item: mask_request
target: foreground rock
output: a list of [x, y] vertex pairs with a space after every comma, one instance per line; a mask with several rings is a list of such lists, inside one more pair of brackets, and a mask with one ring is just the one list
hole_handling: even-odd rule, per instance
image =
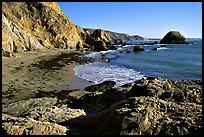
[[59, 100], [56, 98], [49, 98], [46, 97], [42, 98], [38, 98], [26, 100], [19, 101], [14, 103], [12, 103], [6, 106], [3, 106], [3, 108], [2, 112], [13, 116], [28, 117], [33, 118], [31, 119], [38, 120], [44, 122], [51, 122], [58, 123], [70, 120], [80, 116], [86, 115], [86, 113], [82, 110], [78, 109], [74, 109], [68, 108], [66, 104], [60, 103], [59, 104]]
[[80, 98], [77, 104], [80, 108], [85, 110], [87, 116], [72, 120], [70, 123], [70, 127], [75, 128], [79, 131], [79, 134], [87, 134], [120, 135], [202, 135], [202, 98], [201, 100], [202, 86], [201, 81], [184, 81], [178, 82], [160, 78], [148, 78], [147, 80], [143, 79], [134, 83], [125, 85], [117, 89], [108, 89], [104, 92], [105, 91], [99, 93], [100, 90], [85, 95]]
[[5, 114], [2, 114], [2, 128], [5, 135], [66, 135], [66, 133], [68, 130], [69, 129], [65, 127], [57, 124], [55, 123], [45, 122], [37, 121], [31, 118], [27, 118], [15, 117]]
[[[8, 123], [8, 114], [18, 117], [19, 119], [25, 119], [25, 117], [43, 122], [52, 122], [67, 128], [69, 130], [65, 133], [71, 135], [77, 134], [80, 135], [202, 135], [202, 81], [200, 80], [174, 81], [158, 77], [149, 77], [149, 78], [136, 81], [132, 83], [126, 84], [120, 87], [115, 87], [115, 82], [108, 81], [95, 85], [90, 86], [84, 89], [86, 90], [72, 91], [63, 91], [56, 94], [45, 94], [47, 97], [31, 99], [24, 101], [15, 102], [9, 105], [3, 107], [3, 128], [5, 133], [14, 134], [14, 130], [10, 131], [11, 127], [15, 126], [15, 123]], [[16, 132], [22, 131], [18, 128]], [[18, 123], [24, 123], [22, 120]], [[76, 91], [75, 98], [73, 95]], [[42, 133], [37, 131], [35, 128], [35, 132]], [[77, 93], [79, 97], [76, 97]], [[56, 97], [50, 97], [54, 95]]]
[[160, 44], [188, 44], [185, 40], [185, 38], [180, 32], [176, 31], [171, 31], [167, 33], [160, 42]]

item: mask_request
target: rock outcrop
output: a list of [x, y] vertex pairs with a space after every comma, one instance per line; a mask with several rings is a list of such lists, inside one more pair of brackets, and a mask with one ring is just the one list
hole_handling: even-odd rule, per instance
[[160, 44], [188, 44], [185, 40], [185, 38], [180, 32], [176, 31], [171, 31], [167, 33], [160, 42]]
[[[72, 91], [62, 91], [57, 93], [45, 94], [38, 98], [19, 101], [8, 105], [7, 106], [3, 105], [3, 115], [2, 125], [3, 133], [11, 135], [16, 134], [57, 134], [80, 135], [202, 135], [202, 80], [197, 80], [175, 81], [157, 77], [149, 77], [149, 78], [136, 81], [132, 83], [126, 84], [120, 87], [115, 87], [115, 82], [108, 81], [95, 85], [90, 86], [84, 89], [86, 90]], [[75, 92], [78, 92], [75, 94], [81, 94], [80, 97], [74, 97]]]
[[86, 43], [91, 46], [91, 50], [98, 51], [104, 51], [116, 49], [113, 44], [114, 44], [114, 43], [110, 37], [109, 34], [107, 34], [104, 30], [98, 29], [97, 29], [91, 34], [88, 33], [90, 32], [86, 32], [86, 34], [85, 43]]

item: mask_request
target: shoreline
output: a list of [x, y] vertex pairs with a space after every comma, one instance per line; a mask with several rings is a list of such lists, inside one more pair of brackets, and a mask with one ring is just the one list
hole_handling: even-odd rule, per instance
[[[10, 135], [20, 134], [33, 135], [33, 134], [40, 135], [58, 134], [69, 135], [96, 135], [100, 134], [105, 135], [170, 135], [190, 135], [195, 133], [199, 135], [202, 133], [202, 81], [198, 80], [192, 81], [175, 81], [157, 77], [150, 77], [117, 87], [115, 82], [111, 81], [106, 81], [99, 84], [93, 84], [76, 76], [74, 69], [76, 65], [91, 62], [88, 58], [84, 58], [84, 54], [79, 52], [54, 50], [54, 51], [47, 50], [45, 51], [21, 53], [17, 57], [11, 58], [2, 58], [3, 62], [2, 89], [2, 128], [4, 133]], [[132, 122], [140, 126], [132, 126]], [[166, 133], [166, 127], [170, 130]], [[128, 126], [131, 130], [126, 130]], [[179, 124], [177, 123], [183, 123], [188, 125]]]
[[[2, 104], [8, 104], [17, 101], [31, 98], [35, 98], [36, 94], [40, 91], [49, 92], [59, 92], [63, 90], [72, 90], [85, 88], [87, 86], [94, 84], [84, 79], [82, 79], [75, 75], [75, 71], [74, 70], [75, 66], [81, 63], [89, 61], [83, 57], [83, 54], [78, 52], [65, 50], [41, 50], [39, 51], [35, 51], [20, 53], [16, 54], [16, 57], [2, 57]], [[60, 59], [61, 55], [65, 56]]]

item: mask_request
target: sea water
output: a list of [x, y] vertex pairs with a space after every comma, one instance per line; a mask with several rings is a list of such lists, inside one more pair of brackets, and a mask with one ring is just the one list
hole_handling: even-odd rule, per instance
[[[75, 74], [79, 77], [95, 83], [100, 83], [107, 80], [115, 81], [118, 86], [138, 80], [144, 78], [149, 77], [153, 77], [157, 76], [173, 80], [193, 80], [202, 79], [202, 39], [190, 39], [186, 40], [193, 44], [165, 44], [165, 46], [160, 46], [164, 44], [146, 45], [141, 46], [146, 50], [142, 52], [133, 52], [134, 44], [141, 43], [142, 41], [137, 41], [133, 42], [129, 45], [123, 46], [119, 45], [115, 45], [117, 50], [104, 51], [98, 52], [91, 52], [85, 56], [94, 59], [94, 63], [85, 64], [76, 66], [75, 70]], [[157, 50], [152, 50], [153, 48], [157, 48]], [[146, 43], [148, 42], [144, 41]], [[153, 41], [148, 41], [149, 42]]]

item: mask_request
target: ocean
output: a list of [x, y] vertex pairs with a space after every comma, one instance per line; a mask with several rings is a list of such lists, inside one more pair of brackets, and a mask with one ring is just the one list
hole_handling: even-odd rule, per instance
[[[94, 62], [86, 64], [75, 66], [75, 75], [83, 79], [93, 82], [97, 84], [107, 80], [115, 81], [118, 86], [128, 83], [133, 82], [140, 79], [148, 77], [155, 77], [157, 76], [173, 80], [202, 80], [202, 39], [187, 39], [187, 41], [193, 44], [169, 44], [141, 45], [146, 50], [142, 52], [133, 52], [134, 44], [143, 43], [153, 42], [156, 40], [148, 41], [138, 41], [132, 42], [128, 45], [125, 46], [117, 45], [114, 46], [118, 49], [117, 50], [113, 50], [97, 52], [91, 52], [86, 55], [86, 57], [93, 58]], [[157, 51], [151, 50], [156, 47], [159, 47]], [[161, 45], [166, 45], [162, 47]]]

